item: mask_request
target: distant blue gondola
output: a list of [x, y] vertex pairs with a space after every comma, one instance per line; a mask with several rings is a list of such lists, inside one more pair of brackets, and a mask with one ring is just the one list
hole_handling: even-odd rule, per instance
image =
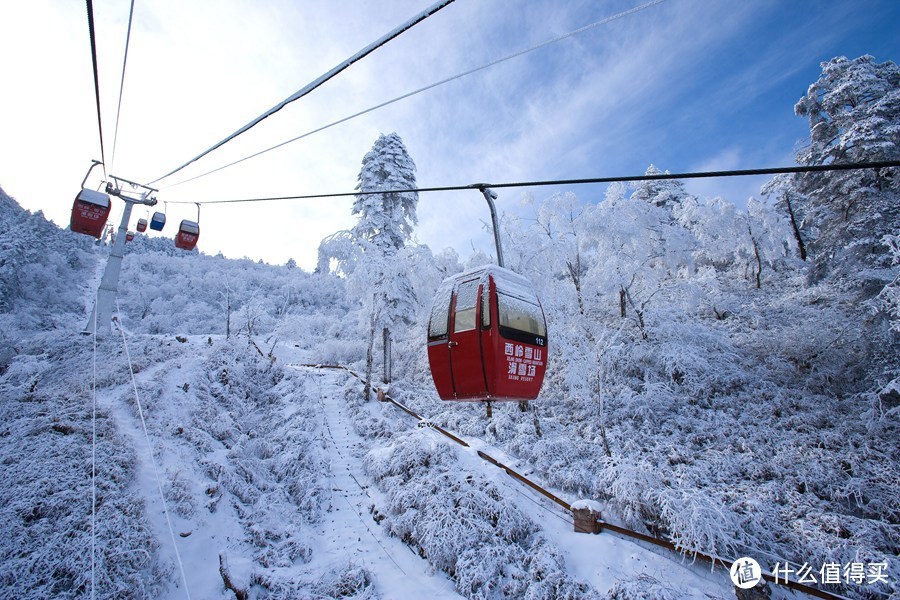
[[159, 212], [154, 212], [150, 222], [150, 229], [157, 231], [162, 231], [165, 225], [166, 219], [166, 214]]

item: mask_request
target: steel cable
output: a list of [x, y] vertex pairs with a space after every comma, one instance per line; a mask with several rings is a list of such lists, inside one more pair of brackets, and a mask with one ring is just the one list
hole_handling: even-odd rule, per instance
[[200, 201], [168, 201], [174, 204], [219, 204], [330, 198], [386, 194], [438, 192], [469, 190], [479, 190], [483, 188], [499, 188], [538, 187], [556, 185], [576, 185], [625, 182], [686, 179], [745, 176], [821, 172], [900, 167], [900, 160], [887, 161], [817, 165], [800, 165], [792, 167], [774, 167], [738, 170], [649, 174], [639, 175], [589, 178], [497, 183], [484, 183], [374, 191], [363, 191], [271, 197]]
[[115, 159], [118, 133], [124, 87], [126, 69], [134, 11], [134, 0], [131, 0], [127, 30], [120, 86], [115, 125], [114, 134], [114, 138], [110, 166], [110, 170], [114, 172]]
[[95, 93], [101, 157], [104, 173], [104, 178], [106, 178], [106, 166], [102, 125], [101, 106], [99, 88], [98, 66], [95, 35], [95, 31], [93, 13], [93, 5], [92, 0], [86, 0], [90, 42], [93, 67], [93, 74]]
[[287, 98], [214, 145], [175, 169], [150, 182], [151, 185], [176, 173], [250, 129], [263, 120], [282, 109], [288, 104], [303, 97], [331, 79], [352, 65], [370, 54], [453, 2], [455, 0], [441, 0], [369, 45], [302, 88]]
[[647, 3], [616, 14], [528, 48], [495, 60], [488, 63], [407, 93], [300, 135], [217, 168], [178, 182], [167, 187], [174, 187], [212, 174], [256, 157], [294, 142], [400, 101], [488, 68], [547, 46], [586, 31], [635, 13], [665, 1], [666, 0], [654, 0]]

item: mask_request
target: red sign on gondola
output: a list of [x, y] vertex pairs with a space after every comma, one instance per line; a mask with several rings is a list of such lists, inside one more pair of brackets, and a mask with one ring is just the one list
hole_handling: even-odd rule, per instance
[[509, 270], [494, 266], [484, 266], [445, 280], [437, 291], [432, 310], [428, 334], [428, 355], [433, 379], [439, 395], [444, 400], [481, 401], [522, 401], [537, 398], [547, 365], [547, 335], [545, 318], [539, 301], [527, 279]]
[[103, 229], [111, 210], [110, 198], [107, 194], [89, 189], [82, 189], [74, 201], [71, 216], [70, 227], [72, 231], [89, 235], [97, 238], [101, 237]]

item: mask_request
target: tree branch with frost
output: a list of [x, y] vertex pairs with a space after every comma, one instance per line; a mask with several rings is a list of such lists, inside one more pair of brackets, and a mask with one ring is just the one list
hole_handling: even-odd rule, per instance
[[219, 572], [223, 580], [224, 585], [226, 589], [231, 591], [235, 594], [236, 600], [248, 600], [249, 596], [249, 592], [246, 590], [238, 587], [233, 581], [229, 572], [227, 558], [223, 553], [220, 553], [219, 558]]

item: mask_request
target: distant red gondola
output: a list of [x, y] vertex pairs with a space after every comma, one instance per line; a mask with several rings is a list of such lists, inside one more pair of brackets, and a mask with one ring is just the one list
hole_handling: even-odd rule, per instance
[[146, 218], [140, 218], [137, 222], [136, 228], [138, 232], [145, 232], [147, 228], [148, 222]]
[[439, 395], [444, 400], [481, 401], [523, 401], [535, 399], [539, 394], [547, 363], [547, 340], [546, 323], [540, 302], [527, 279], [504, 268], [489, 265], [446, 279], [436, 293], [428, 329], [428, 355], [433, 379]]
[[177, 234], [175, 240], [175, 247], [189, 251], [194, 249], [199, 238], [199, 226], [197, 222], [188, 220], [182, 220]]
[[126, 236], [126, 242], [130, 242], [134, 240], [135, 234], [135, 233], [131, 231], [127, 231]]
[[70, 227], [72, 231], [89, 235], [100, 238], [111, 210], [111, 203], [108, 195], [99, 191], [83, 188], [79, 193], [74, 201], [71, 216]]

